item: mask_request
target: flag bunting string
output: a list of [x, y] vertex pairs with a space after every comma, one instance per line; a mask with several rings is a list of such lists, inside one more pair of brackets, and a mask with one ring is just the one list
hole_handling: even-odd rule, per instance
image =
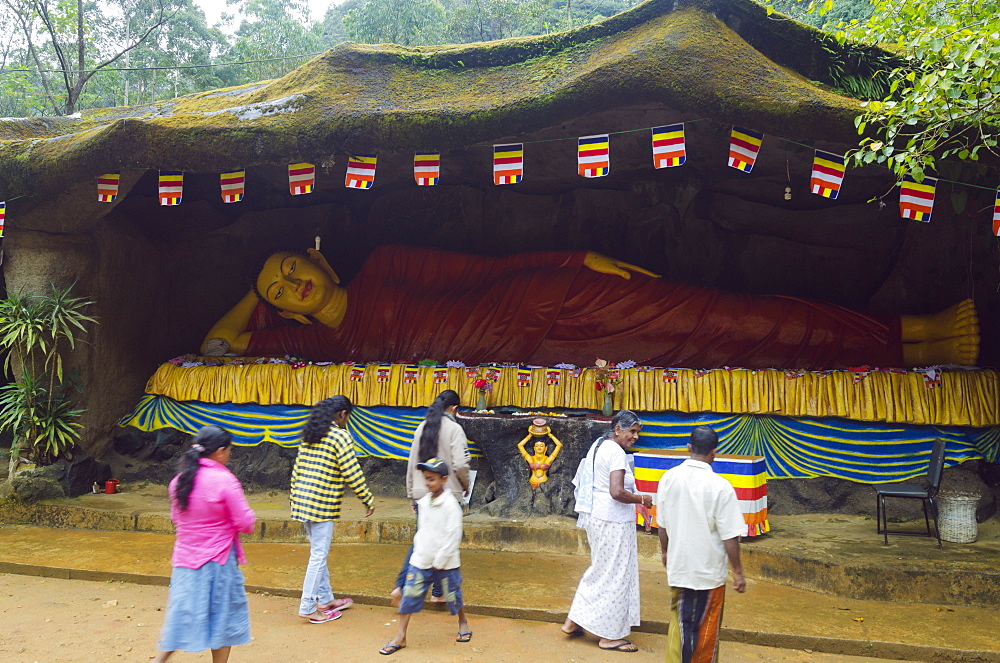
[[[712, 119], [699, 118], [681, 123], [615, 131], [590, 136], [551, 138], [503, 144], [476, 143], [468, 147], [491, 147], [494, 152], [494, 185], [509, 185], [521, 183], [526, 178], [525, 145], [574, 140], [578, 143], [578, 174], [586, 179], [609, 175], [611, 153], [609, 136], [652, 131], [651, 148], [654, 169], [685, 165], [687, 155], [684, 125]], [[812, 193], [831, 199], [837, 199], [844, 181], [847, 167], [846, 156], [823, 151], [814, 146], [779, 136], [773, 136], [738, 126], [730, 126], [729, 166], [749, 174], [766, 139], [815, 150], [811, 174], [810, 185]], [[997, 201], [992, 220], [992, 232], [1000, 238], [1000, 188], [940, 178], [924, 177], [920, 183], [907, 174], [896, 185], [900, 191], [900, 218], [930, 222], [937, 183], [942, 182], [996, 192]], [[345, 184], [347, 188], [366, 190], [374, 186], [377, 154], [349, 154]], [[415, 152], [414, 157], [414, 179], [417, 186], [432, 186], [441, 183], [441, 152]], [[183, 171], [159, 170], [159, 203], [165, 206], [179, 206], [182, 200]], [[289, 194], [296, 195], [313, 193], [316, 181], [316, 167], [310, 163], [288, 164]], [[247, 193], [245, 170], [233, 170], [220, 175], [223, 202], [241, 203]], [[121, 170], [146, 172], [152, 168], [124, 168], [97, 177], [97, 202], [112, 203], [119, 202], [118, 181]], [[9, 215], [9, 203], [31, 194], [21, 194], [7, 198], [0, 197]]]

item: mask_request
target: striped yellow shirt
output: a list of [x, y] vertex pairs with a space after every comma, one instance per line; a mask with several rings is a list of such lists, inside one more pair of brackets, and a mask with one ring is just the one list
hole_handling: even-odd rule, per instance
[[353, 441], [349, 433], [333, 424], [328, 433], [319, 443], [300, 446], [291, 477], [291, 516], [293, 520], [314, 522], [339, 520], [345, 482], [366, 506], [371, 507], [373, 503], [373, 496], [366, 484], [364, 475], [355, 456]]

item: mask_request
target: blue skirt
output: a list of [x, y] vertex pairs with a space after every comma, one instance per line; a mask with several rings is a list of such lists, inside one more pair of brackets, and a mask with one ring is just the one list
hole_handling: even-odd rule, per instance
[[226, 563], [208, 562], [198, 569], [174, 567], [172, 571], [166, 615], [158, 644], [159, 651], [180, 651], [195, 652], [245, 644], [251, 641], [248, 601], [244, 587], [244, 576], [239, 568], [234, 545]]

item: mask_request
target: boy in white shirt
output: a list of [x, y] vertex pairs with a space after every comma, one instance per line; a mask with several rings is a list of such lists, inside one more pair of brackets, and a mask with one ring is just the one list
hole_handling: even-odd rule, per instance
[[391, 655], [406, 646], [406, 634], [411, 615], [421, 610], [427, 591], [433, 583], [440, 581], [446, 602], [452, 615], [457, 615], [459, 621], [457, 642], [470, 642], [472, 635], [465, 613], [461, 587], [462, 578], [460, 568], [459, 546], [462, 539], [462, 508], [450, 490], [445, 490], [450, 469], [441, 458], [432, 458], [416, 465], [422, 472], [428, 493], [418, 500], [417, 530], [399, 608], [400, 620], [396, 637], [379, 650], [380, 654]]

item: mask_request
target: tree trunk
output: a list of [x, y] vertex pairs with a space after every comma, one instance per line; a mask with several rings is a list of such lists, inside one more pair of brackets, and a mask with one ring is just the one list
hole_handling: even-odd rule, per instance
[[8, 482], [12, 479], [19, 465], [20, 456], [20, 452], [22, 448], [22, 437], [17, 435], [13, 438], [11, 446], [8, 469]]

